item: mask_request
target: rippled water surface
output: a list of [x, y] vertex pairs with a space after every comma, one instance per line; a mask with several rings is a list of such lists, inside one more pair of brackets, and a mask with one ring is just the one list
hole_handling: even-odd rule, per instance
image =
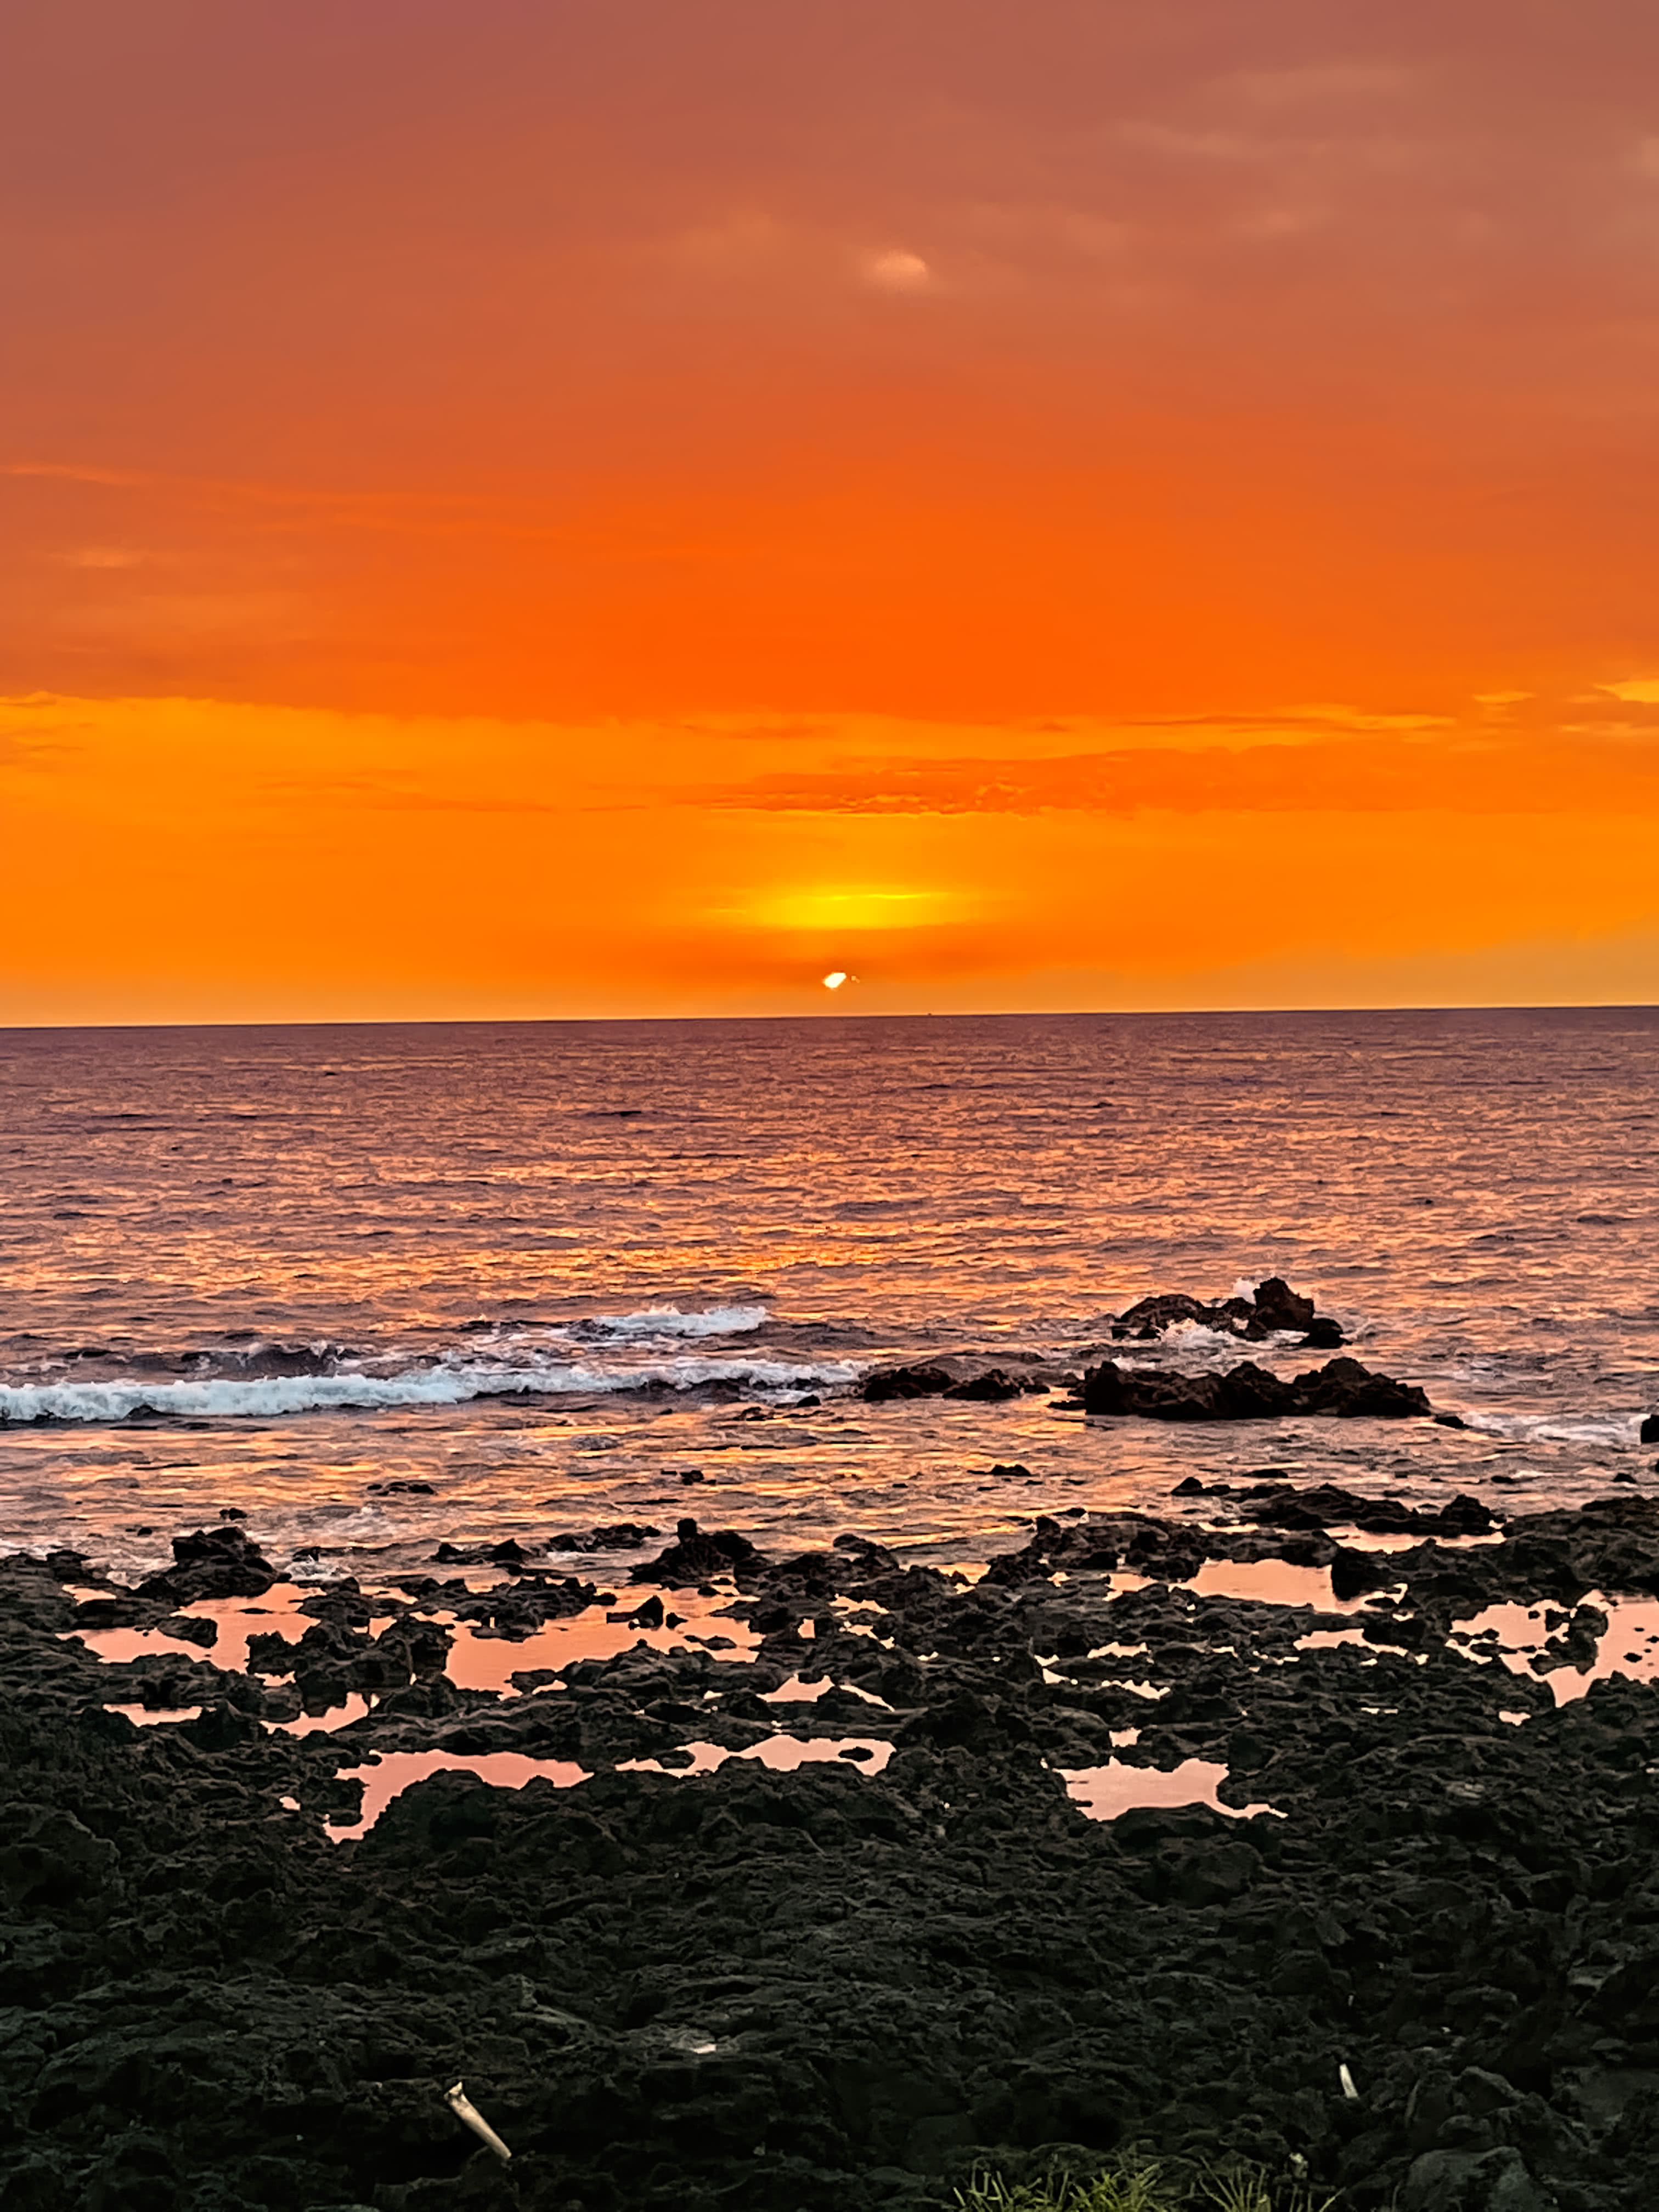
[[[1621, 1011], [0, 1032], [0, 1540], [85, 1544], [120, 1568], [159, 1559], [180, 1519], [240, 1505], [276, 1551], [317, 1546], [326, 1561], [424, 1559], [435, 1539], [536, 1538], [626, 1518], [667, 1526], [680, 1511], [790, 1544], [854, 1528], [945, 1558], [981, 1557], [1038, 1510], [1162, 1500], [1175, 1480], [1268, 1466], [1410, 1490], [1451, 1482], [1518, 1504], [1595, 1493], [1617, 1474], [1651, 1474], [1637, 1425], [1659, 1400], [1655, 1166], [1659, 1013]], [[866, 1407], [850, 1391], [872, 1363], [937, 1352], [1034, 1352], [1074, 1370], [1096, 1355], [1109, 1316], [1149, 1290], [1217, 1296], [1279, 1273], [1343, 1322], [1364, 1361], [1420, 1384], [1471, 1426], [1320, 1421], [1194, 1429], [1085, 1422], [1056, 1399]], [[1198, 1331], [1148, 1356], [1194, 1368], [1227, 1364], [1237, 1350]], [[1285, 1372], [1310, 1362], [1287, 1343], [1265, 1356]]]

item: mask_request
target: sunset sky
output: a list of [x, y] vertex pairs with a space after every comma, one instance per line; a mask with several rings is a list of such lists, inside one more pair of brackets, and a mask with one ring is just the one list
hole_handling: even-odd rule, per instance
[[0, 1023], [1650, 1000], [1659, 997], [1659, 20], [1653, 0], [13, 0], [4, 13], [0, 458]]

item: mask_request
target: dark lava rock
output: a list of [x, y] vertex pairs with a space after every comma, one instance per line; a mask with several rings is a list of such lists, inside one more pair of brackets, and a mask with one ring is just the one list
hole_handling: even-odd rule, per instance
[[695, 1519], [684, 1518], [678, 1521], [677, 1540], [652, 1561], [636, 1564], [630, 1572], [633, 1581], [659, 1583], [676, 1587], [696, 1586], [720, 1577], [750, 1574], [763, 1564], [758, 1553], [750, 1541], [733, 1530], [702, 1534]]
[[447, 1601], [445, 1607], [481, 1631], [520, 1638], [532, 1632], [550, 1620], [571, 1618], [599, 1604], [610, 1602], [613, 1595], [574, 1577], [562, 1579], [543, 1574], [519, 1576], [512, 1583], [480, 1592], [465, 1591]]
[[[372, 1641], [355, 1587], [319, 1593], [308, 1631], [319, 1682], [374, 1662], [380, 1704], [343, 1731], [281, 1732], [258, 1684], [176, 1655], [161, 1671], [104, 1666], [70, 1640], [76, 1604], [42, 1562], [0, 1560], [0, 2196], [23, 2212], [432, 2212], [450, 2203], [619, 2212], [925, 2212], [988, 2165], [1013, 2179], [1091, 2168], [1135, 2145], [1198, 2164], [1238, 2153], [1353, 2212], [1650, 2212], [1658, 2161], [1659, 1685], [1604, 1680], [1558, 1709], [1547, 1680], [1447, 1650], [1443, 1626], [1504, 1596], [1551, 1607], [1555, 1657], [1577, 1667], [1603, 1636], [1586, 1593], [1659, 1588], [1659, 1504], [1637, 1496], [1509, 1522], [1501, 1543], [1369, 1554], [1248, 1516], [1257, 1498], [1215, 1487], [1224, 1528], [1135, 1514], [1041, 1519], [1025, 1551], [967, 1589], [848, 1532], [823, 1551], [769, 1565], [744, 1539], [679, 1532], [698, 1571], [750, 1561], [734, 1611], [767, 1639], [748, 1666], [684, 1647], [522, 1672], [513, 1698], [459, 1692], [429, 1668], [439, 1626], [404, 1612]], [[1384, 1562], [1406, 1600], [1346, 1614], [1215, 1597], [1175, 1578], [1198, 1555]], [[502, 1790], [445, 1771], [409, 1787], [354, 1841], [368, 1761], [407, 1750], [576, 1763], [590, 1778]], [[1066, 1788], [1079, 1770], [1173, 1770], [1193, 1759], [1226, 1768], [1218, 1802], [1089, 1820]], [[734, 1755], [714, 1773], [687, 1772], [695, 1741], [739, 1753], [781, 1732], [892, 1745], [879, 1775], [843, 1754], [783, 1772]], [[457, 2125], [442, 2094], [458, 2078], [515, 2153], [501, 2169]], [[106, 1702], [201, 1705], [195, 1722], [135, 1728]], [[827, 1686], [815, 1705], [768, 1698], [793, 1672]], [[1081, 1564], [1116, 1559], [1152, 1577], [1128, 1592]], [[1359, 1626], [1365, 1644], [1301, 1650], [1310, 1630]], [[521, 1575], [477, 1602], [528, 1605], [542, 1586]]]
[[218, 1625], [213, 1619], [181, 1613], [165, 1616], [156, 1624], [161, 1633], [178, 1640], [198, 1644], [210, 1649], [218, 1639]]
[[[1020, 1395], [1027, 1385], [1011, 1378], [1005, 1370], [993, 1369], [952, 1384], [943, 1395], [951, 1399], [997, 1402]], [[1036, 1385], [1037, 1389], [1046, 1389], [1047, 1385]]]
[[1659, 1443], [1659, 1411], [1644, 1417], [1638, 1433], [1638, 1441], [1644, 1444]]
[[943, 1395], [952, 1388], [953, 1378], [947, 1370], [937, 1365], [921, 1364], [873, 1370], [864, 1381], [859, 1395], [868, 1402], [879, 1402]]
[[1370, 1592], [1389, 1588], [1401, 1579], [1395, 1554], [1339, 1547], [1334, 1551], [1329, 1565], [1334, 1596], [1340, 1602], [1346, 1602]]
[[1113, 1337], [1150, 1340], [1164, 1334], [1169, 1328], [1187, 1322], [1235, 1334], [1248, 1334], [1254, 1311], [1249, 1302], [1242, 1299], [1210, 1305], [1183, 1293], [1166, 1293], [1143, 1297], [1117, 1317], [1110, 1328]]
[[565, 1532], [549, 1538], [546, 1547], [549, 1552], [584, 1553], [599, 1551], [635, 1549], [662, 1534], [660, 1529], [653, 1524], [623, 1522], [599, 1526], [586, 1532]]
[[1083, 1388], [1084, 1409], [1091, 1415], [1137, 1416], [1179, 1423], [1316, 1415], [1342, 1417], [1404, 1418], [1428, 1415], [1431, 1409], [1424, 1391], [1368, 1370], [1354, 1359], [1343, 1358], [1286, 1382], [1248, 1361], [1223, 1374], [1182, 1375], [1173, 1371], [1127, 1369], [1108, 1360], [1085, 1371]]
[[514, 1539], [510, 1538], [494, 1544], [459, 1547], [445, 1540], [431, 1557], [434, 1564], [474, 1565], [495, 1564], [506, 1566], [511, 1571], [516, 1571], [528, 1562], [531, 1553]]
[[240, 1524], [228, 1523], [172, 1539], [175, 1565], [139, 1584], [137, 1595], [176, 1607], [210, 1599], [262, 1596], [277, 1580], [276, 1571]]
[[1337, 1349], [1346, 1340], [1339, 1324], [1332, 1317], [1317, 1316], [1313, 1300], [1294, 1292], [1283, 1279], [1275, 1277], [1259, 1283], [1251, 1299], [1237, 1297], [1209, 1304], [1183, 1293], [1160, 1294], [1143, 1298], [1118, 1316], [1110, 1327], [1113, 1338], [1152, 1340], [1179, 1323], [1192, 1322], [1216, 1332], [1258, 1342], [1274, 1334], [1299, 1334], [1310, 1349]]
[[1255, 1319], [1270, 1331], [1286, 1332], [1306, 1331], [1313, 1326], [1316, 1316], [1313, 1300], [1294, 1292], [1282, 1278], [1269, 1278], [1258, 1285], [1254, 1297]]
[[1482, 1500], [1460, 1492], [1441, 1507], [1427, 1513], [1392, 1498], [1376, 1498], [1328, 1484], [1291, 1492], [1273, 1485], [1266, 1496], [1245, 1495], [1239, 1506], [1243, 1516], [1258, 1523], [1287, 1528], [1322, 1528], [1349, 1525], [1375, 1534], [1417, 1534], [1455, 1536], [1488, 1534], [1494, 1527], [1494, 1516]]

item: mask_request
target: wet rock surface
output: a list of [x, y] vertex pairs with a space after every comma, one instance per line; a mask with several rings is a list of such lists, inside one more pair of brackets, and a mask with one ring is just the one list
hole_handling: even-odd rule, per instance
[[1317, 1348], [1336, 1349], [1346, 1339], [1334, 1318], [1318, 1315], [1313, 1300], [1294, 1291], [1282, 1278], [1273, 1277], [1259, 1283], [1250, 1297], [1236, 1295], [1224, 1300], [1207, 1303], [1183, 1293], [1154, 1295], [1139, 1300], [1114, 1320], [1109, 1333], [1116, 1340], [1154, 1340], [1183, 1322], [1258, 1343], [1278, 1334], [1294, 1334]]
[[1428, 1416], [1432, 1408], [1421, 1388], [1400, 1382], [1345, 1356], [1286, 1381], [1252, 1362], [1244, 1362], [1224, 1372], [1193, 1374], [1122, 1367], [1110, 1359], [1085, 1370], [1082, 1388], [1083, 1408], [1092, 1416], [1141, 1416], [1164, 1421], [1189, 1422], [1275, 1419], [1295, 1415], [1394, 1419]]
[[[1237, 2150], [1285, 2174], [1297, 2159], [1352, 2212], [1635, 2212], [1651, 2204], [1659, 2141], [1659, 1686], [1609, 1679], [1559, 1705], [1553, 1685], [1594, 1662], [1616, 1601], [1659, 1594], [1659, 1504], [1629, 1495], [1501, 1524], [1474, 1498], [1424, 1506], [1268, 1481], [1186, 1492], [1194, 1515], [1047, 1516], [975, 1585], [854, 1535], [785, 1559], [690, 1524], [636, 1577], [666, 1594], [704, 1572], [755, 1652], [741, 1663], [688, 1643], [526, 1671], [514, 1696], [457, 1687], [445, 1670], [454, 1638], [568, 1617], [568, 1580], [507, 1569], [492, 1589], [421, 1577], [391, 1592], [338, 1581], [305, 1598], [294, 1637], [256, 1636], [244, 1671], [216, 1667], [211, 1647], [107, 1664], [76, 1638], [100, 1626], [177, 1626], [179, 1597], [106, 1587], [75, 1554], [0, 1561], [0, 2179], [9, 2210], [445, 2206], [897, 2208], [943, 2201], [976, 2158], [1017, 2173], [1054, 2155], [1079, 2166], [1136, 2142], [1182, 2155]], [[502, 1789], [453, 1770], [415, 1782], [352, 1841], [375, 1759], [410, 1753], [567, 1762], [589, 1778]], [[1166, 1775], [1194, 1760], [1226, 1770], [1215, 1802], [1090, 1819], [1067, 1792], [1068, 1774]], [[1505, 1601], [1535, 1610], [1545, 1663], [1510, 1672], [1456, 1626]], [[891, 1746], [879, 1774], [839, 1759], [777, 1771], [745, 1755], [781, 1735]], [[1213, 1563], [1304, 1572], [1314, 1604], [1219, 1595], [1194, 1585]], [[226, 1548], [222, 1530], [184, 1534], [173, 1571], [258, 1577], [257, 1540]], [[441, 2094], [457, 2079], [516, 2154], [504, 2168], [459, 2126]], [[363, 1718], [301, 1735], [274, 1725], [354, 1693], [374, 1700]], [[201, 1708], [191, 1720], [140, 1727], [106, 1707]], [[696, 1745], [730, 1754], [715, 1772], [684, 1773]], [[654, 1591], [628, 1618], [652, 1628], [670, 1618]]]
[[[1137, 1416], [1172, 1422], [1240, 1420], [1304, 1415], [1376, 1418], [1427, 1417], [1433, 1411], [1423, 1389], [1371, 1370], [1346, 1356], [1287, 1379], [1249, 1360], [1219, 1373], [1166, 1370], [1103, 1359], [1079, 1375], [1045, 1365], [1033, 1354], [1006, 1356], [1003, 1365], [985, 1369], [970, 1354], [960, 1353], [926, 1363], [872, 1369], [856, 1394], [869, 1404], [926, 1399], [997, 1401], [1063, 1388], [1079, 1392], [1083, 1411], [1101, 1417]], [[1151, 1344], [1184, 1327], [1255, 1343], [1293, 1339], [1297, 1348], [1334, 1350], [1346, 1340], [1340, 1325], [1278, 1277], [1260, 1283], [1253, 1296], [1207, 1304], [1182, 1292], [1146, 1297], [1109, 1322], [1110, 1340]], [[1441, 1416], [1460, 1426], [1457, 1416]]]
[[1077, 1376], [1043, 1366], [1030, 1358], [1020, 1364], [985, 1368], [964, 1356], [944, 1362], [873, 1370], [860, 1385], [858, 1395], [867, 1402], [878, 1403], [930, 1397], [988, 1402], [1002, 1401], [1024, 1395], [1043, 1395], [1060, 1384], [1075, 1385]]

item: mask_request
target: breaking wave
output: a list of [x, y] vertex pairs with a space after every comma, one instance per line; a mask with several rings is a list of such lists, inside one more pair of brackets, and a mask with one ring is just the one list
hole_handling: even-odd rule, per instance
[[597, 1316], [583, 1326], [586, 1331], [615, 1339], [714, 1336], [749, 1333], [762, 1328], [769, 1317], [769, 1310], [762, 1305], [720, 1307], [686, 1312], [671, 1304], [617, 1316]]
[[520, 1367], [460, 1363], [393, 1375], [343, 1373], [156, 1382], [135, 1379], [0, 1386], [0, 1422], [116, 1423], [142, 1411], [178, 1419], [277, 1418], [302, 1413], [453, 1406], [479, 1399], [518, 1395], [612, 1394], [650, 1389], [690, 1389], [708, 1383], [729, 1382], [765, 1392], [806, 1392], [851, 1383], [862, 1370], [848, 1362], [801, 1363], [687, 1357], [612, 1369], [574, 1361]]

